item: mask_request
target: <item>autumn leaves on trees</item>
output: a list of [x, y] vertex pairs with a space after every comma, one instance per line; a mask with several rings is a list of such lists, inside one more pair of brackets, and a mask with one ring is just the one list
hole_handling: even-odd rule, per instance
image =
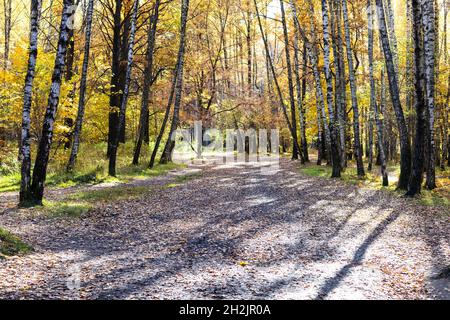
[[[66, 172], [76, 172], [79, 151], [84, 145], [104, 142], [109, 174], [116, 177], [121, 144], [132, 144], [131, 155], [133, 166], [145, 162], [152, 168], [159, 157], [159, 163], [171, 162], [175, 143], [170, 137], [179, 127], [192, 127], [194, 121], [202, 121], [205, 127], [280, 130], [280, 146], [270, 146], [292, 154], [292, 159], [304, 164], [314, 158], [318, 165], [326, 164], [332, 166], [332, 177], [339, 178], [345, 170], [355, 170], [360, 179], [379, 165], [382, 186], [389, 185], [388, 167], [399, 163], [398, 187], [412, 196], [420, 192], [422, 185], [431, 190], [436, 187], [436, 170], [445, 168], [449, 160], [449, 117], [450, 81], [447, 24], [449, 0], [319, 0], [183, 0], [179, 1], [95, 0], [32, 0], [26, 3], [8, 0], [3, 3], [2, 108], [0, 140], [19, 141], [19, 157], [21, 164], [20, 205], [42, 204], [48, 164], [62, 146]], [[22, 6], [31, 14], [14, 20], [15, 9]]]

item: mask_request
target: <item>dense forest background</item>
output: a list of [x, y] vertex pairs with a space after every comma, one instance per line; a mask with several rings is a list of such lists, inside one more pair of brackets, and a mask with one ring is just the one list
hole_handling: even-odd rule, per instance
[[[448, 0], [321, 0], [292, 0], [288, 1], [234, 0], [135, 1], [129, 0], [63, 0], [27, 1], [3, 0], [1, 4], [0, 93], [0, 188], [4, 191], [21, 189], [21, 204], [42, 204], [44, 184], [67, 184], [135, 173], [142, 174], [157, 163], [169, 163], [174, 146], [168, 137], [176, 128], [192, 128], [194, 121], [203, 121], [203, 126], [224, 129], [280, 129], [280, 150], [303, 164], [311, 162], [330, 166], [329, 176], [340, 177], [349, 172], [357, 177], [377, 180], [377, 185], [394, 186], [413, 196], [423, 188], [448, 190], [450, 158], [449, 106], [450, 92], [450, 68], [448, 42]], [[445, 199], [449, 191], [442, 191]]]

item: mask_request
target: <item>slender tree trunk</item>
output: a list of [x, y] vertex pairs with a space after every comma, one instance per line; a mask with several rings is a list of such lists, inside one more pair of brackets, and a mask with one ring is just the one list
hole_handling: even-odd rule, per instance
[[[316, 40], [316, 33], [314, 17], [315, 16], [314, 9], [312, 2], [309, 0], [308, 5], [309, 11], [308, 9], [309, 18], [311, 26], [312, 39], [312, 43], [308, 43], [307, 46], [310, 59], [312, 65], [316, 88], [316, 97], [320, 110], [318, 110], [318, 117], [322, 121], [324, 130], [325, 138], [324, 136], [325, 143], [323, 146], [325, 150], [321, 155], [325, 157], [331, 161], [331, 136], [330, 129], [328, 125], [325, 107], [324, 95], [321, 83], [320, 72], [319, 73], [318, 63], [319, 57]], [[304, 41], [307, 41], [306, 35], [302, 31], [303, 35]], [[324, 139], [319, 139], [319, 142], [322, 143]]]
[[332, 42], [333, 52], [335, 64], [335, 94], [336, 126], [339, 134], [340, 162], [341, 169], [345, 168], [346, 161], [345, 140], [345, 122], [343, 114], [345, 108], [345, 102], [341, 100], [343, 99], [342, 91], [345, 91], [345, 85], [342, 89], [341, 82], [341, 75], [343, 71], [341, 68], [340, 60], [341, 62], [340, 53], [338, 47], [338, 38], [336, 32], [336, 23], [335, 14], [336, 8], [334, 1], [330, 1], [330, 20], [331, 24], [332, 36]]
[[12, 23], [12, 0], [5, 0], [3, 1], [4, 5], [4, 70], [8, 69], [9, 60], [10, 44], [11, 33]]
[[423, 46], [421, 22], [422, 18], [422, 13], [419, 1], [422, 0], [412, 0], [413, 26], [413, 32], [415, 51], [415, 77], [414, 82], [415, 88], [416, 128], [416, 132], [414, 142], [414, 154], [412, 164], [412, 169], [407, 195], [409, 196], [413, 196], [420, 193], [423, 179], [424, 163], [425, 153], [424, 155], [424, 150], [426, 127], [426, 118], [425, 113], [426, 109], [425, 94], [425, 85], [424, 62]]
[[73, 140], [71, 152], [67, 166], [66, 170], [69, 172], [73, 170], [76, 160], [78, 153], [82, 128], [83, 121], [85, 110], [85, 101], [87, 78], [89, 62], [90, 50], [91, 39], [92, 23], [94, 0], [89, 0], [86, 18], [86, 25], [85, 44], [81, 78], [80, 85], [80, 90], [78, 106], [78, 110], [73, 136]]
[[397, 77], [391, 49], [387, 32], [385, 15], [383, 8], [382, 0], [376, 0], [379, 30], [381, 40], [387, 68], [389, 82], [389, 86], [392, 102], [396, 116], [398, 128], [400, 136], [401, 154], [401, 170], [398, 184], [398, 188], [404, 190], [408, 188], [409, 179], [411, 172], [411, 148], [408, 137], [408, 132], [401, 103]]
[[[120, 87], [119, 95], [120, 107], [122, 104], [123, 98], [123, 94], [125, 89], [126, 83], [127, 62], [129, 39], [130, 37], [131, 19], [132, 12], [129, 12], [129, 10], [124, 11], [124, 19], [122, 23], [123, 27], [122, 37], [121, 42], [120, 56], [119, 77], [119, 89]], [[126, 117], [124, 117], [118, 125], [121, 128], [119, 132], [119, 143], [126, 143]], [[125, 10], [128, 9], [127, 2], [125, 2]], [[126, 115], [127, 105], [125, 105], [125, 113]], [[120, 113], [119, 116], [120, 119]]]
[[112, 144], [111, 148], [111, 152], [109, 160], [109, 176], [116, 176], [116, 167], [117, 151], [120, 137], [120, 133], [122, 128], [125, 124], [125, 116], [126, 106], [128, 101], [130, 82], [131, 84], [131, 72], [133, 60], [133, 51], [135, 39], [136, 27], [136, 23], [139, 5], [139, 0], [134, 0], [133, 9], [130, 28], [128, 49], [126, 74], [125, 83], [121, 104], [119, 121], [119, 125], [116, 132], [115, 139]]
[[148, 123], [149, 119], [148, 115], [149, 109], [149, 101], [151, 86], [153, 79], [153, 57], [155, 45], [156, 33], [159, 16], [159, 12], [160, 0], [156, 0], [151, 18], [150, 23], [148, 34], [147, 45], [147, 63], [145, 67], [144, 74], [144, 85], [142, 97], [142, 101], [138, 135], [134, 152], [133, 163], [134, 165], [138, 165], [143, 141], [148, 133], [147, 128], [148, 130]]
[[396, 73], [399, 74], [399, 68], [398, 47], [398, 43], [396, 34], [395, 29], [395, 23], [394, 12], [392, 4], [392, 0], [382, 0], [385, 2], [384, 5], [385, 11], [387, 14], [387, 25], [389, 40], [391, 47], [393, 59], [393, 61]]
[[[382, 178], [383, 182], [383, 186], [389, 186], [388, 177], [385, 153], [384, 150], [383, 128], [383, 124], [380, 119], [378, 107], [377, 102], [375, 95], [376, 90], [375, 86], [374, 73], [373, 58], [374, 46], [373, 44], [374, 40], [374, 13], [372, 9], [372, 0], [368, 0], [367, 4], [368, 22], [368, 48], [369, 70], [371, 93], [371, 99], [370, 103], [374, 116], [376, 125], [377, 133], [379, 156], [380, 161]], [[372, 154], [373, 134], [371, 134], [370, 151], [370, 159], [369, 164], [372, 165]], [[372, 127], [370, 130], [372, 131]]]
[[348, 132], [347, 100], [347, 96], [346, 85], [347, 85], [345, 64], [343, 38], [341, 29], [341, 15], [342, 17], [341, 0], [334, 0], [335, 4], [336, 26], [337, 39], [338, 51], [339, 55], [337, 56], [338, 62], [338, 66], [340, 71], [339, 84], [341, 99], [341, 103], [339, 113], [341, 121], [340, 125], [341, 129], [340, 135], [344, 137], [345, 144], [343, 142], [344, 149], [344, 153], [341, 160], [342, 162], [342, 168], [347, 167], [347, 150], [351, 149], [351, 144], [350, 135]]
[[289, 48], [289, 39], [287, 27], [286, 23], [286, 19], [284, 7], [283, 0], [280, 0], [280, 4], [282, 20], [283, 30], [285, 45], [285, 51], [287, 68], [289, 93], [291, 112], [291, 116], [293, 136], [293, 148], [292, 159], [297, 160], [299, 157], [299, 151], [297, 148], [298, 144], [297, 129], [296, 110], [295, 103], [294, 88], [292, 72], [292, 68], [290, 55]]
[[[269, 66], [272, 74], [279, 100], [280, 105], [285, 119], [292, 137], [294, 137], [293, 127], [292, 126], [284, 103], [284, 99], [282, 93], [277, 77], [273, 62], [270, 56], [270, 51], [268, 43], [267, 38], [264, 32], [260, 15], [256, 0], [254, 0], [254, 4], [258, 21], [259, 28], [264, 45], [265, 51], [269, 61]], [[294, 143], [298, 144], [296, 147], [299, 151], [298, 141], [294, 139]]]
[[38, 150], [33, 172], [33, 178], [31, 186], [32, 200], [31, 200], [34, 204], [41, 205], [42, 202], [50, 149], [52, 144], [54, 124], [60, 96], [60, 92], [62, 77], [65, 65], [65, 58], [69, 37], [69, 29], [68, 20], [73, 13], [71, 9], [72, 1], [70, 0], [64, 0], [60, 27], [58, 44], [53, 73], [52, 78], [52, 83], [48, 100], [48, 103], [44, 119], [41, 138], [39, 142]]
[[362, 157], [362, 150], [360, 138], [359, 111], [358, 103], [357, 98], [357, 88], [354, 68], [353, 61], [353, 51], [351, 47], [351, 42], [349, 24], [348, 17], [347, 0], [342, 0], [342, 5], [344, 21], [345, 34], [347, 50], [347, 57], [349, 68], [349, 73], [351, 93], [353, 113], [354, 142], [354, 146], [357, 166], [357, 174], [361, 177], [365, 175], [363, 162]]
[[303, 56], [302, 75], [303, 79], [302, 80], [302, 90], [301, 105], [299, 105], [299, 107], [302, 111], [303, 116], [301, 125], [302, 131], [301, 133], [302, 137], [302, 147], [304, 154], [305, 162], [310, 162], [309, 158], [308, 145], [306, 134], [306, 123], [305, 119], [306, 109], [304, 108], [305, 104], [306, 94], [307, 81], [306, 83], [307, 73], [307, 66], [308, 62], [307, 51], [307, 44], [305, 40], [303, 43]]
[[300, 67], [299, 32], [299, 27], [297, 17], [297, 12], [296, 7], [292, 0], [290, 0], [290, 3], [293, 20], [294, 28], [294, 71], [296, 83], [297, 102], [298, 104], [300, 122], [301, 144], [301, 149], [299, 152], [302, 164], [306, 163], [307, 153], [307, 149], [305, 124], [304, 115], [302, 105], [303, 105], [302, 88], [300, 77]]
[[[69, 41], [66, 55], [65, 60], [66, 58], [65, 67], [65, 76], [64, 78], [65, 82], [69, 82], [72, 80], [74, 73], [75, 51], [75, 34], [73, 26], [69, 30]], [[70, 148], [72, 143], [72, 128], [74, 124], [73, 120], [71, 116], [64, 117], [64, 124], [68, 129], [67, 133], [64, 135], [66, 140], [65, 139], [64, 147], [66, 150]], [[74, 83], [72, 88], [69, 92], [67, 98], [70, 101], [72, 101], [75, 95], [75, 90], [76, 85]], [[72, 5], [78, 6], [80, 0], [72, 0]], [[75, 8], [72, 8], [72, 13], [75, 14]], [[68, 107], [72, 108], [73, 106], [71, 103]]]
[[332, 178], [337, 178], [341, 176], [341, 158], [339, 146], [339, 139], [337, 125], [335, 116], [333, 108], [334, 107], [333, 94], [333, 84], [330, 57], [331, 53], [330, 44], [330, 35], [329, 16], [327, 0], [322, 0], [322, 14], [323, 22], [324, 44], [324, 53], [325, 73], [327, 85], [327, 100], [329, 119], [329, 124], [331, 140], [331, 157], [333, 170], [332, 171]]
[[413, 139], [414, 131], [414, 114], [413, 110], [414, 106], [413, 104], [414, 102], [413, 98], [414, 94], [414, 76], [413, 72], [414, 68], [414, 44], [412, 40], [412, 15], [411, 0], [406, 0], [407, 4], [406, 17], [407, 15], [406, 29], [407, 27], [406, 36], [407, 38], [406, 63], [406, 108], [408, 111], [408, 133], [410, 141]]
[[110, 156], [112, 143], [115, 139], [115, 135], [119, 124], [120, 96], [120, 87], [119, 83], [120, 69], [121, 27], [122, 23], [121, 17], [122, 7], [122, 0], [116, 0], [115, 9], [113, 19], [113, 26], [112, 55], [111, 68], [110, 97], [109, 105], [110, 105], [109, 111], [108, 138], [107, 158]]
[[247, 0], [247, 9], [246, 16], [247, 14], [246, 29], [247, 27], [246, 34], [247, 58], [247, 80], [248, 92], [250, 96], [252, 92], [252, 63], [251, 42], [251, 19], [250, 6], [250, 2], [251, 1]]
[[[168, 138], [165, 145], [160, 161], [161, 164], [167, 163], [172, 161], [172, 153], [175, 146], [175, 139], [174, 135], [177, 128], [179, 124], [179, 109], [180, 111], [183, 83], [184, 60], [186, 41], [186, 37], [187, 21], [189, 9], [189, 0], [182, 0], [181, 17], [180, 42], [179, 47], [177, 66], [177, 70], [176, 77], [174, 81], [174, 96], [175, 94], [174, 109], [173, 116]], [[157, 147], [155, 145], [155, 153]]]
[[426, 142], [428, 151], [427, 155], [428, 159], [426, 182], [426, 188], [432, 190], [436, 188], [435, 174], [436, 160], [435, 126], [435, 87], [436, 65], [436, 38], [434, 1], [422, 0], [424, 40], [424, 52], [426, 88], [426, 100], [427, 106], [426, 110], [427, 120], [427, 137]]
[[42, 1], [40, 0], [32, 0], [31, 2], [29, 52], [28, 65], [24, 88], [24, 96], [22, 120], [21, 149], [21, 184], [19, 202], [19, 206], [26, 206], [32, 199], [30, 190], [31, 174], [31, 161], [30, 138], [30, 134], [32, 95], [36, 64], [38, 52], [38, 35]]

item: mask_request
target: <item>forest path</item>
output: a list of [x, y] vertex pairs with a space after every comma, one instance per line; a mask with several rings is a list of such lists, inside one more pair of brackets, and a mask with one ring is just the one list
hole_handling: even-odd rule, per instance
[[169, 299], [385, 299], [428, 298], [450, 299], [450, 278], [445, 271], [450, 265], [450, 232], [449, 213], [437, 208], [423, 207], [410, 200], [397, 198], [386, 192], [362, 189], [329, 179], [311, 178], [298, 173], [298, 164], [282, 159], [280, 170], [271, 175], [262, 174], [260, 168], [243, 165], [201, 167], [203, 173], [182, 183], [153, 188], [143, 198], [106, 203], [77, 219], [53, 219], [20, 215], [15, 209], [0, 215], [0, 225], [18, 234], [33, 245], [36, 251], [28, 255], [0, 260], [0, 298]]

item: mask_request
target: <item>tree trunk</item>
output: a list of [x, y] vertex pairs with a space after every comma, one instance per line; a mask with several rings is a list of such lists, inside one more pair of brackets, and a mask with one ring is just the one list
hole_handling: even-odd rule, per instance
[[342, 70], [341, 59], [341, 55], [338, 49], [338, 39], [337, 35], [335, 13], [336, 9], [335, 6], [334, 1], [330, 1], [330, 20], [331, 24], [332, 36], [332, 42], [333, 52], [335, 64], [335, 101], [336, 119], [335, 121], [339, 136], [339, 143], [340, 163], [341, 169], [344, 169], [346, 165], [345, 142], [346, 144], [345, 135], [345, 120], [343, 114], [346, 107], [345, 101], [343, 101], [345, 94], [345, 82], [342, 88], [341, 74], [346, 71]]
[[247, 78], [248, 94], [251, 95], [252, 91], [252, 63], [251, 42], [251, 21], [250, 6], [250, 2], [251, 1], [247, 0], [247, 9], [246, 16], [247, 14], [246, 25], [246, 35], [247, 57]]
[[[302, 86], [300, 78], [300, 67], [299, 32], [299, 27], [297, 17], [297, 12], [296, 7], [292, 0], [290, 0], [290, 3], [293, 20], [294, 28], [294, 71], [296, 83], [297, 102], [299, 111], [300, 126], [301, 140], [301, 148], [299, 152], [302, 164], [304, 164], [307, 160], [307, 152], [306, 133], [304, 116], [303, 107]], [[305, 77], [305, 74], [302, 75]]]
[[412, 0], [413, 24], [413, 32], [415, 51], [415, 77], [414, 81], [415, 89], [416, 128], [416, 132], [414, 142], [414, 154], [412, 164], [412, 169], [407, 195], [409, 196], [413, 196], [420, 193], [423, 179], [424, 163], [425, 156], [424, 151], [426, 125], [425, 108], [426, 110], [425, 93], [424, 54], [423, 55], [422, 27], [421, 29], [422, 12], [420, 6], [419, 0]]
[[288, 80], [289, 93], [291, 112], [291, 117], [293, 137], [293, 148], [292, 159], [296, 161], [299, 157], [299, 149], [297, 149], [298, 143], [297, 130], [296, 109], [295, 105], [294, 88], [292, 72], [292, 68], [289, 49], [289, 39], [287, 27], [284, 7], [283, 0], [280, 0], [280, 4], [282, 20], [283, 30], [285, 45], [285, 52], [287, 68]]
[[398, 185], [398, 189], [406, 190], [408, 187], [409, 178], [411, 173], [411, 148], [408, 137], [408, 132], [400, 100], [400, 96], [397, 77], [391, 49], [387, 32], [385, 15], [383, 8], [382, 0], [376, 0], [379, 30], [381, 40], [387, 68], [389, 82], [389, 86], [392, 102], [396, 116], [398, 128], [400, 136], [401, 154], [401, 170]]
[[[317, 106], [321, 108], [318, 111], [318, 116], [323, 124], [324, 131], [324, 135], [325, 144], [323, 144], [325, 151], [320, 155], [330, 161], [332, 152], [331, 147], [331, 135], [326, 116], [324, 96], [322, 88], [320, 75], [318, 65], [319, 56], [317, 46], [315, 34], [316, 35], [314, 16], [314, 8], [312, 2], [308, 0], [308, 9], [309, 18], [311, 26], [312, 39], [311, 43], [307, 43], [308, 52], [313, 69], [313, 73], [315, 81], [316, 91], [316, 98], [318, 102]], [[303, 37], [305, 42], [307, 40], [306, 35], [302, 32]], [[323, 139], [319, 139], [319, 143], [323, 143]]]
[[302, 78], [303, 76], [302, 83], [302, 92], [301, 105], [299, 105], [299, 108], [301, 108], [303, 116], [302, 121], [301, 127], [302, 129], [301, 136], [302, 134], [302, 147], [304, 154], [305, 162], [310, 162], [309, 158], [308, 145], [306, 134], [306, 124], [305, 119], [306, 109], [304, 108], [306, 95], [306, 90], [307, 84], [306, 80], [307, 76], [307, 66], [308, 62], [307, 51], [306, 45], [307, 47], [306, 41], [304, 41], [303, 46], [303, 53]]
[[5, 0], [3, 1], [4, 5], [4, 70], [8, 69], [9, 61], [10, 41], [12, 22], [12, 0]]
[[120, 100], [120, 88], [119, 84], [120, 66], [121, 28], [121, 22], [122, 0], [116, 0], [116, 2], [113, 20], [113, 30], [111, 72], [110, 92], [109, 113], [108, 143], [107, 156], [110, 157], [112, 142], [116, 139], [115, 136], [119, 122], [119, 113], [121, 101]]
[[[175, 89], [174, 94], [175, 94], [174, 109], [171, 125], [168, 138], [165, 145], [162, 156], [161, 155], [160, 163], [164, 164], [172, 161], [172, 153], [175, 146], [174, 134], [179, 124], [179, 112], [181, 104], [182, 91], [183, 87], [183, 76], [184, 60], [186, 41], [186, 37], [187, 21], [189, 9], [189, 0], [182, 0], [181, 17], [180, 42], [179, 47], [176, 78], [174, 81], [175, 85]], [[154, 153], [157, 149], [156, 145]]]
[[436, 65], [436, 41], [435, 18], [434, 1], [422, 0], [424, 40], [424, 52], [426, 88], [426, 100], [427, 106], [426, 110], [427, 120], [427, 134], [426, 141], [428, 153], [427, 154], [428, 159], [427, 163], [426, 188], [432, 190], [436, 188], [435, 174], [436, 160], [435, 125], [435, 87]]
[[141, 112], [139, 122], [139, 130], [134, 152], [133, 163], [134, 165], [138, 165], [143, 141], [148, 133], [148, 123], [149, 119], [148, 115], [149, 111], [149, 100], [151, 87], [154, 75], [153, 74], [153, 57], [155, 45], [156, 33], [159, 16], [159, 12], [160, 0], [156, 0], [151, 18], [148, 32], [147, 47], [147, 63], [145, 67], [144, 74], [144, 84], [142, 98]]
[[[131, 17], [130, 12], [124, 11], [124, 19], [122, 23], [123, 27], [122, 37], [121, 42], [120, 56], [119, 75], [119, 96], [120, 106], [122, 105], [123, 97], [126, 84], [127, 61], [128, 57], [128, 49], [130, 34], [131, 21]], [[121, 128], [118, 132], [119, 136], [119, 143], [126, 143], [126, 117], [123, 117], [118, 125]], [[127, 105], [125, 105], [125, 115], [126, 113]], [[129, 9], [127, 5], [125, 5], [125, 9]], [[120, 113], [119, 116], [120, 119]]]
[[73, 2], [70, 0], [64, 0], [60, 27], [58, 44], [52, 78], [52, 83], [48, 100], [48, 103], [44, 119], [41, 138], [39, 142], [38, 150], [33, 172], [33, 178], [31, 187], [32, 199], [33, 204], [41, 205], [42, 202], [50, 149], [52, 144], [54, 124], [60, 96], [60, 92], [62, 77], [65, 65], [65, 58], [69, 37], [69, 29], [68, 20], [73, 13], [71, 7]]
[[334, 0], [335, 4], [336, 26], [337, 41], [338, 51], [339, 55], [337, 57], [338, 61], [339, 73], [339, 84], [341, 99], [340, 97], [341, 103], [339, 112], [340, 120], [340, 132], [341, 140], [344, 139], [343, 148], [344, 148], [344, 152], [342, 156], [341, 163], [342, 168], [347, 167], [347, 150], [351, 150], [351, 143], [350, 136], [348, 132], [347, 99], [346, 84], [347, 86], [346, 75], [344, 53], [343, 39], [342, 35], [341, 26], [341, 0]]
[[109, 176], [116, 176], [116, 167], [117, 151], [120, 138], [120, 133], [122, 128], [125, 124], [125, 118], [126, 106], [128, 101], [130, 82], [131, 84], [131, 72], [133, 60], [133, 51], [135, 39], [136, 27], [136, 23], [139, 5], [139, 1], [135, 0], [133, 6], [133, 11], [131, 19], [127, 59], [126, 75], [125, 80], [125, 85], [124, 87], [120, 110], [119, 123], [115, 137], [111, 147], [111, 152], [109, 160]]
[[350, 31], [348, 17], [347, 0], [342, 0], [342, 5], [344, 21], [345, 36], [347, 49], [347, 57], [349, 68], [349, 73], [353, 114], [354, 141], [354, 150], [356, 158], [357, 168], [357, 174], [361, 177], [365, 175], [363, 162], [362, 157], [362, 149], [360, 139], [359, 111], [357, 97], [357, 88], [354, 68], [353, 61], [353, 51], [351, 47]]
[[392, 5], [392, 0], [382, 0], [386, 2], [384, 7], [387, 14], [387, 25], [389, 40], [391, 47], [393, 59], [393, 61], [396, 73], [399, 74], [399, 66], [398, 49], [398, 45], [397, 38], [395, 30], [395, 24], [394, 11]]
[[73, 140], [71, 152], [67, 166], [66, 170], [69, 172], [73, 170], [79, 150], [80, 138], [85, 110], [85, 101], [87, 78], [88, 69], [89, 63], [90, 49], [91, 39], [92, 23], [94, 0], [89, 0], [86, 18], [86, 25], [85, 44], [81, 78], [80, 85], [80, 90], [78, 106], [78, 110], [73, 136]]
[[[370, 90], [371, 96], [370, 103], [374, 116], [376, 124], [377, 132], [378, 146], [379, 162], [380, 160], [382, 178], [383, 182], [383, 186], [389, 186], [386, 161], [384, 149], [383, 128], [383, 124], [380, 119], [378, 107], [377, 102], [375, 95], [376, 90], [374, 77], [373, 54], [374, 48], [373, 44], [374, 40], [374, 13], [372, 10], [372, 0], [368, 0], [367, 6], [368, 20], [368, 48], [369, 70], [370, 83], [371, 91]], [[370, 157], [369, 164], [372, 165], [372, 155], [373, 133], [370, 136], [371, 141], [370, 144]], [[370, 129], [372, 133], [372, 128], [370, 128]]]
[[31, 161], [30, 138], [31, 110], [33, 85], [35, 74], [36, 63], [38, 52], [38, 35], [42, 1], [40, 0], [32, 0], [31, 2], [29, 52], [28, 65], [24, 88], [24, 96], [22, 120], [21, 147], [21, 182], [19, 202], [19, 206], [26, 206], [32, 199], [30, 190], [31, 172]]
[[341, 176], [341, 158], [339, 146], [339, 139], [337, 125], [336, 120], [333, 109], [334, 105], [333, 98], [333, 86], [332, 73], [330, 63], [330, 57], [331, 53], [330, 44], [330, 35], [329, 16], [327, 0], [322, 0], [322, 14], [323, 22], [324, 44], [324, 54], [325, 74], [327, 85], [327, 100], [329, 119], [329, 124], [331, 140], [331, 157], [333, 170], [332, 171], [332, 178], [337, 178]]
[[[273, 63], [272, 59], [270, 56], [270, 52], [268, 43], [267, 38], [264, 32], [259, 11], [256, 0], [254, 0], [254, 4], [258, 21], [259, 28], [264, 45], [265, 51], [269, 61], [269, 66], [272, 74], [279, 100], [280, 105], [285, 119], [292, 137], [294, 136], [293, 128], [289, 119], [281, 89], [278, 81], [276, 72]], [[298, 145], [298, 141], [294, 139], [294, 143], [296, 143], [297, 150], [301, 150]]]

